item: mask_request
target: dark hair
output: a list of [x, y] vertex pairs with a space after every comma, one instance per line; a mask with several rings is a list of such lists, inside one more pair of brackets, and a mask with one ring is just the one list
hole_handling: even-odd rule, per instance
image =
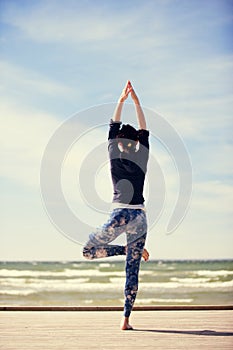
[[123, 124], [117, 135], [117, 138], [128, 139], [135, 141], [139, 140], [138, 139], [138, 132], [135, 128], [128, 124], [126, 125]]

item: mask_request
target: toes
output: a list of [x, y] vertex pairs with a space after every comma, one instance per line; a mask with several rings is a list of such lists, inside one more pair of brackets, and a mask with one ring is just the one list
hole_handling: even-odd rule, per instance
[[147, 261], [149, 258], [149, 253], [145, 248], [142, 255], [144, 260]]
[[121, 330], [133, 330], [133, 327], [132, 326], [128, 324], [129, 325], [123, 325], [121, 328]]

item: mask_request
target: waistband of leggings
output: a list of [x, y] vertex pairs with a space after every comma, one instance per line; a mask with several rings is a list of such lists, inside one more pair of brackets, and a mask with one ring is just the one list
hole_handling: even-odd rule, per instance
[[135, 205], [120, 203], [114, 202], [111, 204], [111, 208], [112, 210], [117, 209], [128, 209], [141, 210], [146, 211], [146, 209], [144, 205], [145, 204], [139, 204]]

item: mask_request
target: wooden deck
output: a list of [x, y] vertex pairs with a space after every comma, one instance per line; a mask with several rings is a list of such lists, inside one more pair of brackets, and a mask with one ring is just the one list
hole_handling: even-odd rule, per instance
[[174, 310], [132, 311], [131, 323], [134, 327], [134, 331], [121, 331], [119, 325], [122, 315], [122, 311], [49, 311], [0, 311], [0, 349], [9, 350], [59, 349], [66, 350], [94, 350], [115, 349], [119, 350], [160, 349], [213, 350], [233, 349], [233, 310]]

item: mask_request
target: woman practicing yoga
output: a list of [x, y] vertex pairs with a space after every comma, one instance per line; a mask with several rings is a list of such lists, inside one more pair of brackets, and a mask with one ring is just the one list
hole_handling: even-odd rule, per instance
[[[88, 259], [94, 259], [122, 255], [126, 255], [126, 264], [125, 269], [126, 273], [125, 292], [124, 317], [121, 323], [121, 330], [127, 330], [133, 329], [129, 323], [129, 319], [135, 300], [138, 288], [138, 278], [140, 263], [142, 256], [146, 262], [149, 257], [148, 251], [144, 248], [147, 232], [147, 219], [144, 204], [143, 189], [149, 154], [149, 133], [146, 129], [146, 120], [138, 98], [132, 86], [130, 81], [128, 81], [119, 99], [113, 116], [110, 122], [110, 126], [108, 138], [108, 147], [114, 193], [113, 200], [113, 209], [109, 219], [104, 225], [91, 234], [83, 250], [83, 256]], [[124, 102], [128, 97], [130, 93], [135, 106], [139, 130], [137, 130], [129, 124], [125, 125], [121, 125], [121, 114]], [[121, 233], [126, 233], [127, 242], [126, 246], [108, 244], [118, 237]]]

